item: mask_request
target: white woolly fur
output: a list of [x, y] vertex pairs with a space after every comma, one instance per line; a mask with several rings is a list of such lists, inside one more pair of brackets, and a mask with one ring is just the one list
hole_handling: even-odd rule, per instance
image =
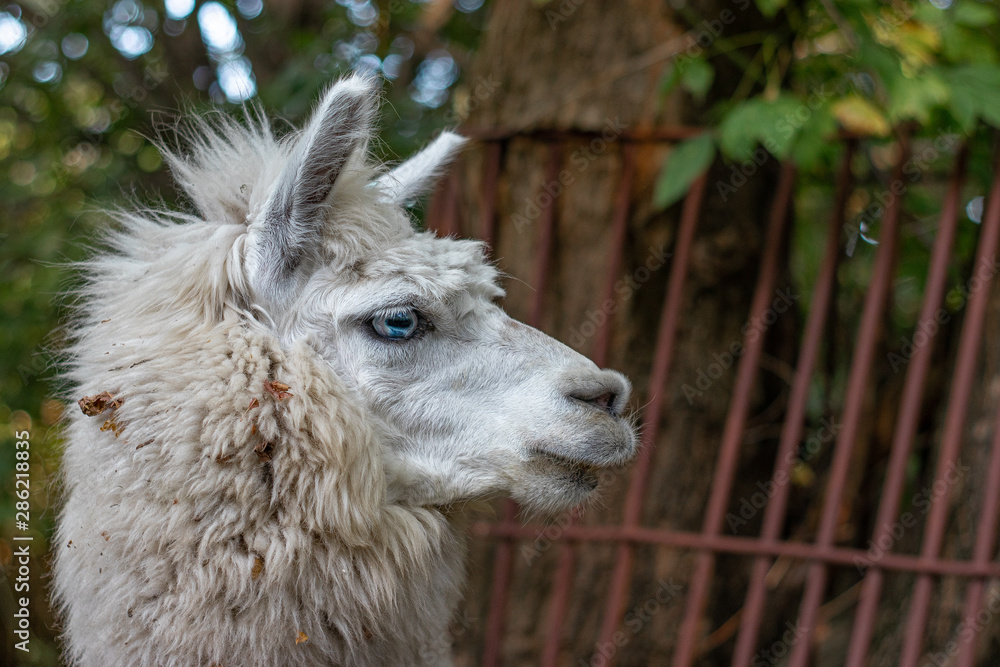
[[[121, 403], [93, 417], [76, 410], [68, 420], [63, 470], [66, 496], [55, 539], [54, 592], [63, 619], [66, 660], [79, 666], [273, 666], [449, 664], [447, 626], [460, 597], [465, 549], [455, 504], [510, 493], [532, 508], [548, 512], [580, 502], [591, 493], [591, 470], [623, 463], [634, 453], [634, 434], [618, 414], [628, 395], [627, 381], [507, 317], [492, 301], [502, 293], [479, 244], [415, 232], [401, 204], [425, 191], [462, 142], [448, 134], [396, 171], [381, 175], [364, 160], [378, 95], [371, 82], [354, 76], [330, 88], [305, 130], [276, 139], [264, 120], [240, 124], [223, 117], [194, 119], [182, 134], [188, 149], [167, 155], [170, 167], [196, 213], [117, 212], [107, 248], [81, 267], [88, 279], [78, 294], [66, 375], [74, 399], [109, 393]], [[419, 312], [427, 332], [406, 341], [380, 340], [371, 323], [389, 309]]]

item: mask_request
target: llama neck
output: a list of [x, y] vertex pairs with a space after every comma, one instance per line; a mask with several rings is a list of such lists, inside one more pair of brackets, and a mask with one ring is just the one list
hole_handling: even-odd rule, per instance
[[[57, 597], [63, 609], [71, 657], [80, 662], [136, 665], [189, 662], [250, 665], [381, 664], [447, 663], [447, 626], [460, 595], [465, 549], [460, 531], [439, 510], [388, 503], [382, 449], [364, 412], [323, 362], [306, 344], [283, 350], [274, 337], [233, 311], [213, 323], [203, 315], [172, 317], [150, 300], [171, 298], [150, 290], [144, 309], [113, 301], [119, 287], [112, 285], [97, 306], [113, 316], [80, 332], [75, 376], [80, 397], [107, 391], [125, 399], [121, 407], [99, 417], [72, 415], [64, 463], [68, 494], [56, 543], [73, 545], [58, 552], [56, 563]], [[138, 274], [129, 289], [141, 292], [147, 272]]]

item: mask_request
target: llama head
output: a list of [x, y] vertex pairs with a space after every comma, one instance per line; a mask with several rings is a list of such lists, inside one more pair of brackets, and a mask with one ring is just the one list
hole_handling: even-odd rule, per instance
[[378, 92], [372, 80], [356, 77], [340, 81], [326, 93], [303, 132], [288, 139], [285, 164], [271, 166], [273, 178], [250, 199], [249, 227], [242, 250], [247, 299], [286, 344], [307, 339], [371, 416], [384, 447], [383, 457], [391, 501], [435, 506], [508, 493], [533, 511], [555, 511], [578, 504], [595, 489], [599, 470], [624, 465], [636, 452], [635, 433], [622, 415], [631, 388], [618, 372], [603, 370], [557, 341], [508, 317], [495, 302], [502, 294], [494, 267], [486, 261], [482, 244], [416, 232], [403, 206], [425, 192], [464, 140], [446, 132], [422, 152], [379, 178], [363, 161], [377, 109]]

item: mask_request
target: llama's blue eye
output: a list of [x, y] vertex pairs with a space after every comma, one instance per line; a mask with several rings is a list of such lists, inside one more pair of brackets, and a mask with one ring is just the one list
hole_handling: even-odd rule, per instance
[[401, 309], [375, 317], [372, 322], [373, 327], [378, 335], [391, 340], [403, 340], [411, 338], [417, 331], [419, 324], [419, 318], [413, 309]]

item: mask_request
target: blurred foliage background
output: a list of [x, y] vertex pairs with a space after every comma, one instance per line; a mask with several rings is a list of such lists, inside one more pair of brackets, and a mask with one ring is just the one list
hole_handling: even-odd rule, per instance
[[[258, 103], [290, 123], [301, 119], [324, 86], [349, 69], [379, 72], [387, 80], [382, 142], [373, 149], [388, 161], [410, 153], [443, 126], [459, 124], [453, 99], [462, 95], [459, 76], [483, 26], [483, 0], [425, 3], [395, 0], [381, 10], [371, 2], [281, 2], [264, 6], [260, 0], [225, 2], [102, 0], [43, 0], [0, 7], [0, 200], [3, 212], [0, 230], [0, 313], [0, 430], [0, 539], [14, 535], [14, 431], [31, 431], [32, 528], [36, 566], [32, 568], [33, 643], [25, 664], [59, 664], [42, 572], [54, 520], [59, 436], [57, 423], [64, 408], [54, 383], [62, 338], [58, 328], [66, 312], [59, 293], [72, 286], [73, 275], [66, 265], [87, 255], [108, 223], [100, 209], [131, 204], [176, 206], [178, 197], [152, 138], [168, 128], [181, 109], [240, 111], [243, 105]], [[0, 542], [0, 561], [11, 575], [11, 541]]]
[[[33, 552], [41, 565], [53, 524], [60, 416], [65, 408], [54, 385], [65, 305], [58, 295], [74, 281], [65, 264], [82, 258], [109, 222], [100, 209], [130, 203], [181, 206], [152, 137], [167, 129], [180, 108], [239, 112], [242, 105], [259, 103], [271, 114], [297, 123], [329, 80], [350, 69], [377, 73], [386, 80], [381, 142], [374, 150], [386, 161], [405, 156], [445, 126], [460, 126], [474, 98], [467, 71], [491, 9], [483, 0], [296, 0], [263, 4], [262, 0], [23, 0], [0, 8], [0, 314], [0, 560], [10, 576], [10, 536], [14, 534], [13, 432], [30, 430]], [[726, 39], [724, 17], [703, 17], [682, 0], [670, 4], [689, 37], [652, 96], [682, 95], [701, 110], [708, 133], [680, 145], [663, 167], [654, 201], [663, 208], [675, 204], [697, 174], [720, 156], [738, 168], [762, 146], [777, 157], [796, 159], [803, 171], [798, 194], [793, 270], [799, 284], [809, 284], [818, 264], [841, 132], [870, 138], [855, 171], [872, 174], [869, 189], [859, 188], [849, 199], [849, 252], [870, 252], [877, 239], [879, 172], [891, 163], [894, 130], [914, 134], [914, 156], [923, 156], [906, 204], [909, 211], [893, 308], [897, 331], [905, 331], [915, 320], [946, 171], [963, 141], [972, 146], [966, 212], [952, 284], [960, 285], [976, 235], [991, 166], [992, 126], [1000, 125], [1000, 67], [997, 6], [976, 0], [755, 0], [764, 16], [783, 16], [787, 34], [757, 32]], [[43, 595], [33, 595], [35, 643], [27, 664], [58, 664], [53, 618]], [[746, 73], [738, 88], [707, 98], [720, 62], [735, 63]], [[840, 297], [854, 303], [867, 284], [866, 265], [855, 261], [843, 269], [856, 293]], [[535, 0], [537, 10], [559, 24], [566, 2]], [[34, 567], [32, 591], [43, 590], [42, 567]], [[965, 299], [956, 292], [948, 307], [961, 310]]]

